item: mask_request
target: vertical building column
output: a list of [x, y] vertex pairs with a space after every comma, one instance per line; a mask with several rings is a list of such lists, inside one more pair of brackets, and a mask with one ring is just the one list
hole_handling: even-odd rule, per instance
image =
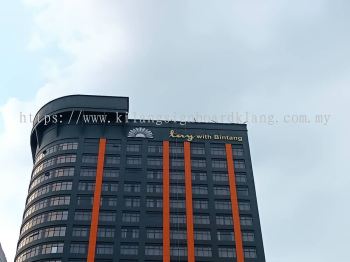
[[184, 158], [185, 176], [185, 180], [186, 202], [186, 211], [187, 233], [187, 246], [188, 262], [194, 262], [195, 260], [194, 241], [194, 236], [193, 215], [192, 192], [192, 185], [191, 162], [191, 156], [190, 143], [188, 142], [184, 142]]
[[93, 201], [93, 205], [91, 221], [89, 240], [88, 253], [87, 262], [94, 262], [95, 260], [96, 245], [98, 228], [99, 216], [102, 187], [103, 178], [104, 164], [106, 144], [106, 138], [100, 138], [99, 143], [99, 148], [97, 166], [94, 196]]
[[169, 152], [169, 141], [163, 141], [163, 197], [163, 261], [166, 262], [170, 262], [170, 177], [169, 172], [170, 174]]
[[235, 243], [236, 247], [236, 252], [237, 262], [244, 262], [244, 256], [242, 238], [240, 221], [239, 208], [236, 185], [236, 179], [234, 169], [234, 163], [232, 151], [232, 145], [230, 144], [225, 144], [226, 148], [227, 166], [229, 182], [230, 191], [231, 205], [232, 213], [234, 228]]

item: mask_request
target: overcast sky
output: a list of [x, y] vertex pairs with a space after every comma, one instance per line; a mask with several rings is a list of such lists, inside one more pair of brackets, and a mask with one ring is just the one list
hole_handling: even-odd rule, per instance
[[[150, 0], [146, 1], [138, 0], [38, 0], [10, 1], [2, 0], [0, 11], [0, 113], [0, 163], [1, 167], [0, 200], [0, 240], [9, 261], [13, 261], [32, 166], [29, 142], [31, 123], [20, 123], [20, 112], [33, 115], [45, 103], [54, 98], [74, 93], [130, 96], [130, 112], [160, 114], [208, 114], [249, 113], [248, 124], [250, 144], [267, 262], [350, 261], [350, 255], [348, 251], [350, 182], [349, 162], [350, 34], [350, 2], [346, 0], [270, 0], [262, 1]], [[272, 115], [276, 121], [272, 124], [253, 122], [253, 116]], [[294, 115], [305, 115], [311, 119], [309, 123], [285, 121]], [[314, 117], [319, 114], [327, 115], [328, 122], [316, 123]]]

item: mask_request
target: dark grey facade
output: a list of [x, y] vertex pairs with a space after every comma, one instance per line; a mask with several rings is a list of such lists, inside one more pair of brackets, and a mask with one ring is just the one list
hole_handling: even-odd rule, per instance
[[6, 258], [5, 254], [2, 248], [1, 243], [0, 244], [0, 262], [6, 262], [7, 261]]
[[198, 123], [181, 124], [172, 122], [128, 120], [129, 100], [124, 97], [113, 97], [74, 95], [53, 100], [40, 109], [35, 119], [31, 135], [31, 145], [34, 164], [20, 234], [15, 261], [69, 262], [98, 261], [110, 262], [125, 261], [253, 261], [264, 262], [265, 260], [246, 126], [242, 124]]

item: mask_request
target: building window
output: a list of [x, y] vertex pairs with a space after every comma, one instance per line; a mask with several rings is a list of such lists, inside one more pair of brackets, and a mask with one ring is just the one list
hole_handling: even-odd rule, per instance
[[118, 152], [122, 149], [121, 148], [120, 141], [111, 141], [107, 140], [106, 149], [106, 151], [111, 153]]
[[192, 192], [193, 194], [206, 195], [208, 194], [208, 190], [207, 186], [193, 186], [192, 188]]
[[196, 246], [195, 249], [195, 256], [198, 257], [212, 257], [212, 251], [211, 247]]
[[138, 239], [139, 237], [139, 229], [137, 228], [132, 228], [126, 227], [128, 228], [122, 228], [121, 231], [121, 237], [124, 239], [129, 238], [134, 239]]
[[89, 229], [85, 227], [74, 227], [72, 231], [72, 236], [75, 237], [87, 237], [88, 235]]
[[184, 230], [171, 230], [170, 233], [170, 238], [173, 240], [186, 240], [187, 238], [187, 232]]
[[47, 180], [52, 178], [63, 177], [69, 177], [74, 176], [74, 168], [59, 168], [61, 169], [57, 169], [51, 170], [43, 174], [42, 174], [33, 180], [30, 186], [30, 187], [29, 191], [39, 184]]
[[221, 201], [217, 200], [215, 202], [215, 209], [222, 210], [231, 210], [231, 203], [230, 201], [220, 200]]
[[27, 204], [31, 202], [35, 199], [42, 195], [46, 194], [50, 192], [59, 191], [70, 191], [72, 188], [72, 182], [68, 181], [64, 182], [60, 182], [49, 184], [39, 188], [31, 193], [28, 198], [27, 203]]
[[78, 186], [78, 190], [81, 191], [94, 191], [95, 189], [95, 183], [93, 182], [79, 182]]
[[162, 171], [160, 170], [148, 170], [147, 173], [147, 179], [154, 180], [161, 180], [162, 178]]
[[146, 201], [146, 207], [151, 208], [162, 208], [163, 205], [161, 204], [163, 203], [162, 200], [162, 199], [151, 198], [147, 198]]
[[247, 182], [247, 178], [246, 174], [242, 173], [237, 173], [236, 176], [236, 182], [239, 183], [245, 183]]
[[120, 247], [120, 254], [123, 255], [138, 255], [138, 247], [137, 245], [127, 244], [122, 244]]
[[170, 174], [170, 180], [173, 180], [184, 181], [184, 172], [178, 171], [171, 171]]
[[244, 153], [243, 148], [234, 148], [232, 149], [233, 153], [233, 156], [238, 157], [243, 157]]
[[185, 224], [186, 222], [186, 218], [185, 214], [171, 214], [170, 217], [170, 222], [174, 224]]
[[76, 162], [76, 155], [66, 155], [62, 156], [58, 156], [57, 159], [57, 164], [68, 163], [72, 163]]
[[140, 207], [140, 198], [126, 198], [124, 199], [125, 205], [125, 207], [129, 207], [136, 208]]
[[163, 237], [162, 233], [162, 229], [147, 229], [146, 231], [146, 235], [148, 239], [162, 239]]
[[249, 194], [248, 187], [239, 187], [238, 186], [237, 191], [238, 196], [248, 196]]
[[120, 174], [120, 171], [119, 170], [111, 169], [105, 169], [103, 175], [104, 178], [118, 178]]
[[209, 215], [194, 215], [194, 224], [202, 225], [206, 225], [210, 224], [210, 222]]
[[96, 164], [97, 162], [97, 155], [83, 155], [82, 158], [82, 163], [87, 164]]
[[203, 155], [205, 154], [205, 150], [204, 145], [197, 145], [193, 144], [191, 147], [191, 153], [195, 155]]
[[170, 153], [173, 154], [183, 154], [184, 152], [183, 146], [177, 145], [179, 146], [172, 146], [171, 144], [170, 149]]
[[209, 150], [211, 151], [211, 155], [214, 156], [226, 156], [226, 151], [224, 147], [213, 147]]
[[170, 162], [171, 162], [171, 166], [174, 167], [178, 167], [176, 168], [180, 167], [184, 167], [184, 159], [171, 159]]
[[171, 199], [170, 202], [170, 207], [173, 208], [185, 208], [185, 200], [173, 199]]
[[70, 253], [73, 254], [86, 254], [87, 248], [87, 244], [83, 243], [72, 243], [70, 247]]
[[249, 211], [251, 207], [250, 208], [250, 204], [247, 200], [246, 202], [241, 202], [237, 203], [239, 204], [239, 210], [242, 211]]
[[213, 173], [213, 181], [216, 182], [228, 182], [228, 174], [226, 173]]
[[80, 171], [80, 176], [83, 177], [95, 177], [96, 175], [96, 169], [92, 169], [82, 168]]
[[227, 168], [227, 164], [226, 160], [212, 160], [212, 168]]
[[66, 142], [68, 143], [63, 143], [56, 145], [50, 147], [44, 150], [39, 154], [37, 156], [35, 160], [35, 164], [37, 163], [46, 156], [50, 154], [54, 153], [58, 151], [72, 150], [76, 150], [78, 147], [78, 143], [76, 142]]
[[174, 257], [183, 257], [187, 256], [187, 247], [185, 246], [171, 246], [170, 251], [170, 255]]
[[170, 193], [175, 194], [184, 194], [185, 192], [185, 186], [183, 185], [172, 185], [174, 184], [170, 185]]
[[150, 256], [161, 256], [162, 254], [162, 246], [160, 245], [146, 245], [145, 248], [145, 255]]
[[217, 237], [218, 241], [234, 241], [234, 232], [230, 231], [217, 231]]
[[254, 232], [242, 232], [242, 235], [243, 241], [250, 242], [254, 242], [255, 240], [255, 236]]
[[193, 200], [193, 208], [196, 209], [208, 209], [208, 200]]
[[253, 218], [249, 216], [241, 216], [240, 218], [241, 226], [252, 226], [253, 224]]
[[141, 145], [137, 144], [127, 144], [126, 151], [130, 153], [137, 153], [141, 151]]
[[204, 172], [193, 172], [192, 175], [192, 181], [206, 181], [207, 179], [207, 174]]
[[224, 258], [232, 258], [236, 257], [236, 251], [234, 247], [219, 247], [218, 249], [219, 257]]
[[99, 216], [99, 220], [102, 222], [115, 222], [116, 220], [116, 214], [113, 212], [100, 212]]
[[122, 215], [122, 222], [134, 223], [138, 223], [140, 218], [140, 214], [138, 213], [134, 213], [124, 212]]
[[133, 166], [137, 165], [141, 165], [141, 157], [127, 157], [127, 165], [135, 165]]
[[135, 193], [139, 193], [141, 188], [141, 187], [140, 183], [133, 183], [125, 182], [124, 185], [124, 192]]
[[162, 184], [147, 184], [146, 187], [147, 193], [162, 193], [162, 186], [163, 188]]
[[109, 244], [97, 244], [96, 249], [96, 254], [101, 255], [112, 255], [113, 253], [113, 245]]
[[243, 160], [234, 160], [234, 167], [237, 169], [244, 169], [245, 167], [245, 161]]
[[60, 237], [65, 236], [66, 228], [67, 227], [55, 227], [51, 228], [46, 228], [44, 231], [44, 235], [46, 238], [49, 237]]
[[191, 163], [193, 168], [206, 168], [206, 160], [204, 159], [192, 159]]
[[116, 165], [120, 164], [120, 157], [118, 156], [106, 156], [106, 158], [105, 163], [109, 165], [113, 165], [118, 164]]
[[114, 228], [100, 227], [98, 229], [98, 237], [103, 238], [114, 238], [115, 233], [115, 229]]
[[21, 235], [26, 231], [35, 226], [43, 223], [47, 221], [49, 222], [52, 221], [62, 221], [67, 220], [68, 216], [68, 211], [62, 211], [54, 211], [37, 215], [35, 216], [31, 219], [26, 222], [22, 227], [21, 231]]
[[244, 257], [247, 258], [257, 258], [257, 256], [256, 249], [252, 247], [248, 248], [244, 248]]
[[37, 202], [29, 207], [24, 214], [24, 218], [28, 217], [28, 216], [37, 211], [44, 208], [52, 206], [65, 205], [69, 205], [70, 203], [70, 196], [59, 196], [55, 197], [47, 198]]
[[210, 231], [201, 231], [195, 230], [194, 233], [194, 239], [197, 240], [211, 240], [211, 236]]
[[162, 166], [162, 158], [148, 158], [147, 161], [147, 165], [150, 166]]
[[149, 145], [148, 148], [148, 153], [162, 153], [162, 146], [160, 145]]
[[230, 194], [230, 188], [227, 186], [215, 186], [214, 189], [214, 195], [219, 196], [229, 196]]
[[216, 218], [216, 224], [219, 225], [233, 225], [233, 223], [232, 216], [224, 215], [217, 215]]
[[41, 255], [42, 254], [50, 254], [63, 253], [63, 249], [64, 245], [63, 243], [52, 243], [48, 244], [44, 244], [42, 247]]
[[115, 197], [102, 197], [101, 200], [101, 205], [103, 206], [116, 207], [117, 205], [117, 198]]

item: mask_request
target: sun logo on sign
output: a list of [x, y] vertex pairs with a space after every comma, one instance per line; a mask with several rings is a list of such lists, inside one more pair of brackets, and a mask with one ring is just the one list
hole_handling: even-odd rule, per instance
[[129, 131], [128, 136], [128, 137], [143, 138], [153, 138], [153, 133], [149, 130], [145, 128], [141, 127], [137, 127]]

